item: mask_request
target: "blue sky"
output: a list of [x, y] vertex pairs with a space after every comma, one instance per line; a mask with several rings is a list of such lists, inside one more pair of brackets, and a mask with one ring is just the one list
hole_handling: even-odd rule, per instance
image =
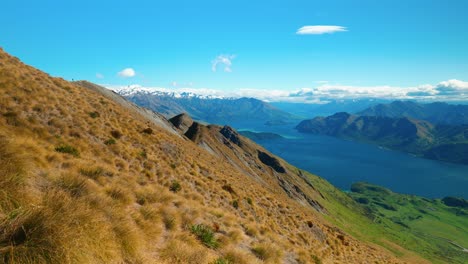
[[[180, 88], [185, 87], [226, 90], [246, 89], [298, 91], [302, 88], [314, 88], [326, 84], [344, 87], [413, 87], [429, 84], [435, 87], [441, 82], [451, 80], [468, 81], [468, 1], [462, 0], [398, 0], [284, 1], [117, 1], [42, 1], [4, 0], [2, 4], [0, 46], [20, 59], [53, 75], [71, 79], [83, 79], [112, 86], [137, 84], [148, 87]], [[324, 34], [296, 34], [301, 27], [327, 25], [343, 30]], [[216, 68], [213, 72], [213, 62], [218, 62]]]

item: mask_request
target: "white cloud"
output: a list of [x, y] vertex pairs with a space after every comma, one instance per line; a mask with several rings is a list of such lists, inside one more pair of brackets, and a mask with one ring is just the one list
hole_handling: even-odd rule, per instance
[[325, 83], [313, 88], [304, 88], [296, 92], [291, 93], [290, 96], [301, 98], [306, 100], [315, 99], [355, 99], [368, 98], [413, 100], [421, 100], [432, 101], [436, 100], [445, 101], [468, 101], [468, 82], [453, 79], [451, 80], [441, 82], [435, 85], [427, 84], [416, 86], [405, 87], [391, 86], [353, 86]]
[[193, 94], [215, 98], [231, 98], [250, 97], [270, 102], [286, 102], [305, 103], [322, 104], [334, 100], [373, 99], [406, 100], [433, 101], [464, 101], [468, 102], [468, 82], [457, 80], [447, 80], [434, 85], [428, 84], [408, 87], [390, 86], [356, 86], [325, 83], [319, 83], [316, 87], [306, 88], [291, 91], [285, 90], [261, 89], [251, 89], [221, 90], [202, 88], [177, 88], [143, 87], [136, 85], [131, 86], [107, 87], [113, 90], [132, 92], [138, 91], [151, 92], [157, 91], [165, 93], [188, 94]]
[[346, 27], [333, 25], [314, 25], [312, 26], [304, 26], [298, 29], [296, 33], [296, 34], [303, 35], [312, 35], [329, 34], [337, 32], [344, 32], [348, 31]]
[[117, 74], [121, 77], [126, 78], [130, 78], [135, 76], [136, 74], [134, 70], [135, 69], [130, 68], [126, 68], [121, 71]]
[[104, 77], [104, 75], [100, 73], [96, 73], [96, 78], [101, 79], [105, 78]]
[[440, 82], [435, 88], [438, 92], [438, 94], [445, 95], [468, 95], [468, 82], [460, 81], [461, 80], [451, 79], [453, 80], [443, 81], [445, 82]]
[[215, 72], [216, 72], [219, 66], [224, 68], [224, 72], [232, 72], [232, 60], [237, 56], [233, 55], [219, 55], [213, 60], [212, 61], [212, 71]]

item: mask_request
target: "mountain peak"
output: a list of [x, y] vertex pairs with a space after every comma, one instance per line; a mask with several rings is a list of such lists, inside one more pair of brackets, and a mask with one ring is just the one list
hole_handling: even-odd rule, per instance
[[194, 122], [192, 118], [186, 113], [182, 113], [180, 114], [175, 116], [168, 120], [172, 123], [172, 124], [184, 134], [187, 132]]

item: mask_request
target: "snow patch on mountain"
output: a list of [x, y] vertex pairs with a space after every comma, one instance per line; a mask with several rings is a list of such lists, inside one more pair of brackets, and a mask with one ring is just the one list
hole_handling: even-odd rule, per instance
[[176, 98], [188, 98], [211, 99], [235, 99], [239, 98], [238, 96], [217, 90], [209, 89], [180, 88], [175, 89], [171, 89], [159, 87], [145, 87], [138, 85], [131, 85], [127, 86], [106, 86], [106, 88], [110, 89], [123, 96], [131, 96], [137, 94], [144, 94], [162, 96], [166, 96]]

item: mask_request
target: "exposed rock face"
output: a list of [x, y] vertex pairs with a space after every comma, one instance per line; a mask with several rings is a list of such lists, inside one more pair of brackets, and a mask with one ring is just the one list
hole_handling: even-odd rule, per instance
[[187, 114], [186, 113], [182, 113], [169, 119], [169, 120], [176, 128], [180, 130], [182, 134], [185, 134], [187, 132], [194, 122], [191, 117]]
[[184, 135], [188, 138], [194, 142], [198, 142], [198, 140], [200, 136], [200, 132], [202, 125], [196, 122], [193, 122], [191, 126], [189, 127]]
[[239, 146], [242, 146], [242, 142], [241, 141], [238, 133], [230, 127], [228, 126], [224, 126], [220, 131], [221, 134], [227, 139], [233, 143]]
[[258, 157], [262, 163], [274, 169], [276, 172], [281, 173], [285, 173], [286, 171], [285, 169], [276, 158], [272, 157], [266, 153], [261, 151], [258, 151]]

